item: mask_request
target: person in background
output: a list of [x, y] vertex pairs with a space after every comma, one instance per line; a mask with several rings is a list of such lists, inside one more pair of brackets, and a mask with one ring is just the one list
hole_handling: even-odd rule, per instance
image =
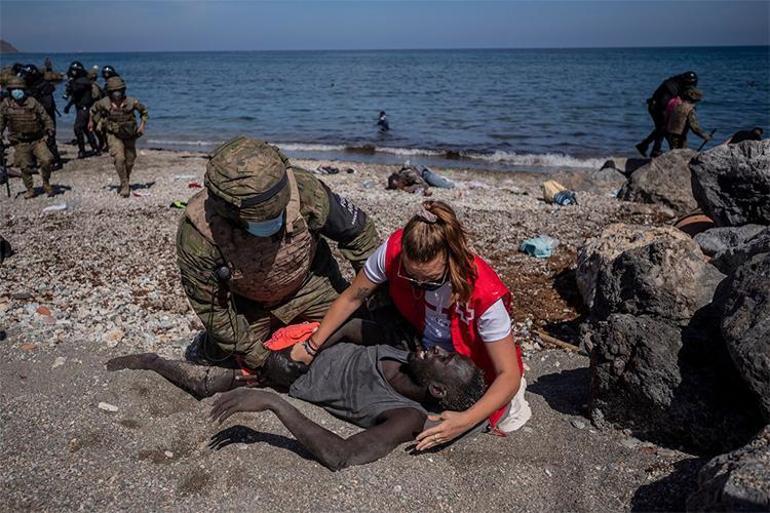
[[36, 196], [32, 176], [33, 156], [37, 161], [39, 166], [45, 192], [49, 196], [54, 196], [54, 190], [49, 182], [53, 160], [52, 156], [46, 144], [46, 135], [50, 136], [53, 131], [53, 122], [41, 104], [27, 94], [25, 89], [26, 85], [22, 77], [13, 77], [8, 80], [7, 85], [10, 95], [0, 102], [0, 140], [6, 127], [10, 129], [9, 139], [14, 149], [14, 157], [15, 165], [21, 172], [24, 185], [26, 189], [24, 199], [30, 199]]
[[654, 123], [654, 127], [650, 134], [642, 141], [636, 145], [636, 148], [641, 155], [646, 157], [649, 145], [653, 143], [653, 147], [649, 157], [653, 158], [660, 155], [662, 143], [666, 133], [666, 121], [665, 117], [666, 109], [671, 99], [677, 96], [685, 89], [689, 87], [697, 87], [698, 79], [696, 72], [690, 71], [684, 73], [670, 77], [661, 84], [647, 101], [648, 111]]
[[387, 116], [385, 111], [380, 111], [378, 118], [377, 125], [380, 132], [386, 132], [390, 130], [389, 123]]
[[70, 108], [74, 105], [76, 109], [76, 118], [73, 127], [78, 147], [78, 158], [81, 159], [88, 157], [85, 147], [86, 138], [94, 154], [100, 154], [98, 144], [93, 132], [89, 131], [88, 127], [89, 121], [89, 111], [94, 102], [92, 95], [93, 87], [92, 81], [88, 78], [86, 68], [78, 61], [73, 61], [70, 66], [67, 73], [69, 80], [66, 90], [65, 95], [70, 101], [64, 108], [64, 114], [69, 113]]
[[43, 73], [33, 64], [28, 64], [22, 70], [22, 75], [26, 83], [29, 94], [41, 104], [51, 119], [53, 124], [53, 132], [47, 135], [47, 146], [53, 157], [53, 169], [61, 169], [62, 162], [56, 141], [56, 119], [57, 111], [54, 97], [55, 85], [49, 81], [45, 79]]
[[[95, 65], [88, 72], [88, 77], [92, 84], [91, 96], [95, 103], [97, 102], [105, 96], [103, 89], [98, 85], [99, 67]], [[107, 151], [106, 134], [101, 124], [91, 125], [89, 123], [89, 130], [94, 133], [98, 143], [99, 151], [103, 152]]]
[[[106, 131], [110, 155], [112, 156], [120, 182], [118, 193], [123, 198], [130, 197], [130, 177], [136, 157], [136, 140], [143, 135], [146, 122], [149, 117], [146, 107], [135, 98], [126, 96], [126, 85], [121, 77], [112, 77], [107, 82], [106, 92], [110, 95], [95, 103], [90, 110], [88, 129], [92, 131], [97, 124], [101, 124]], [[136, 116], [138, 112], [141, 121], [137, 127]]]
[[727, 144], [736, 144], [747, 140], [752, 141], [761, 141], [763, 133], [763, 129], [759, 127], [756, 127], [751, 130], [742, 130], [735, 133], [731, 137], [727, 142]]
[[[318, 328], [305, 343], [293, 346], [291, 357], [309, 365], [317, 353], [324, 350], [324, 344], [375, 291], [380, 285], [385, 287], [398, 312], [411, 326], [427, 350], [437, 346], [446, 351], [469, 357], [484, 373], [489, 389], [478, 402], [461, 412], [444, 412], [434, 418], [439, 424], [418, 434], [416, 449], [422, 450], [446, 443], [481, 425], [499, 434], [517, 430], [530, 418], [531, 411], [524, 397], [526, 382], [523, 378], [523, 365], [520, 347], [514, 342], [508, 310], [511, 298], [510, 292], [492, 268], [470, 249], [466, 232], [449, 205], [440, 201], [425, 201], [403, 229], [397, 230], [369, 257], [363, 270], [331, 306]], [[391, 338], [388, 333], [394, 322], [382, 326], [377, 336], [387, 340]], [[370, 336], [366, 343], [379, 343]]]
[[688, 88], [681, 95], [683, 101], [674, 108], [668, 120], [666, 128], [666, 137], [670, 145], [671, 149], [679, 149], [687, 147], [687, 134], [690, 130], [705, 141], [709, 141], [712, 137], [701, 129], [695, 111], [696, 103], [702, 100], [703, 96], [702, 92], [695, 88]]

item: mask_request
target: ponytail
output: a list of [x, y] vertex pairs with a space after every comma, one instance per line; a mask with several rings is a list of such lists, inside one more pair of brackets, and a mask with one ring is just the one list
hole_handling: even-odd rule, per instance
[[431, 200], [422, 203], [420, 212], [409, 221], [404, 229], [402, 243], [403, 254], [410, 260], [422, 263], [429, 262], [442, 255], [447, 256], [448, 276], [452, 286], [452, 301], [462, 304], [467, 303], [470, 299], [477, 273], [474, 264], [474, 255], [469, 247], [467, 233], [458, 219], [454, 211], [446, 202]]

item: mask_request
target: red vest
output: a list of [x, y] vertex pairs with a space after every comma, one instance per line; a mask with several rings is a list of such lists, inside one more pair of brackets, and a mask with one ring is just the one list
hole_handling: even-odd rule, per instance
[[[511, 294], [492, 268], [480, 257], [474, 256], [474, 264], [478, 276], [475, 282], [470, 301], [465, 305], [454, 304], [449, 306], [449, 314], [451, 337], [454, 348], [457, 353], [469, 357], [484, 373], [487, 384], [491, 384], [497, 375], [484, 342], [479, 335], [477, 324], [480, 316], [497, 301], [502, 299], [506, 308], [510, 308]], [[385, 269], [388, 280], [389, 294], [399, 312], [422, 334], [424, 330], [426, 305], [424, 292], [415, 287], [407, 280], [398, 276], [402, 244], [403, 228], [391, 234], [387, 244], [385, 262]], [[506, 410], [507, 404], [490, 416], [490, 424], [494, 428]], [[517, 363], [523, 375], [523, 364], [520, 345], [516, 344]]]

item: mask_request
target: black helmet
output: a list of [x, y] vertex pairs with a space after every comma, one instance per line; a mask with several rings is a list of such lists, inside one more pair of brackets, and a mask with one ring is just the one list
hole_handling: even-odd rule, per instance
[[68, 69], [67, 74], [70, 78], [77, 78], [86, 74], [85, 68], [81, 62], [77, 61], [73, 61], [70, 65]]
[[697, 86], [698, 81], [698, 77], [696, 73], [692, 71], [688, 71], [680, 75], [680, 79], [683, 84], [690, 86]]
[[113, 67], [109, 65], [104, 65], [106, 66], [102, 67], [101, 74], [104, 79], [107, 80], [112, 77], [115, 77], [120, 76], [119, 75]]
[[22, 70], [25, 66], [21, 63], [17, 62], [13, 64], [11, 68], [14, 75], [18, 75]]
[[21, 70], [21, 74], [28, 79], [40, 74], [40, 72], [37, 66], [33, 64], [26, 64]]

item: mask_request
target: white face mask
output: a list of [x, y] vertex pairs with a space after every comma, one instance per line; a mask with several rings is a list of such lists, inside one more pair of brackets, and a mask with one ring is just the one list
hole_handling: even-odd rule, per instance
[[280, 231], [283, 226], [284, 220], [284, 214], [283, 212], [277, 217], [270, 220], [259, 222], [245, 222], [245, 230], [255, 237], [260, 237], [265, 238], [274, 235]]

